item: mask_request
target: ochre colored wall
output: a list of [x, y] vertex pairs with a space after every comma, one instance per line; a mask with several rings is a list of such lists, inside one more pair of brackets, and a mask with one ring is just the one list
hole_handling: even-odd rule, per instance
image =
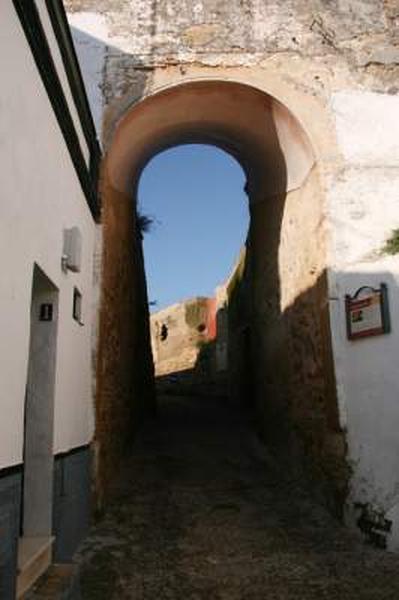
[[349, 471], [346, 466], [346, 440], [338, 422], [334, 373], [331, 353], [326, 276], [326, 230], [323, 220], [321, 191], [317, 169], [314, 169], [302, 188], [283, 196], [269, 199], [252, 207], [247, 259], [251, 291], [250, 323], [254, 352], [257, 408], [262, 416], [262, 432], [268, 443], [291, 463], [301, 464], [301, 459], [324, 490], [331, 505], [338, 512], [342, 509], [347, 491]]
[[[199, 364], [202, 349], [214, 340], [216, 334], [215, 311], [215, 303], [214, 299], [203, 297], [197, 297], [176, 304], [163, 309], [151, 315], [151, 338], [155, 369], [155, 375], [159, 376], [186, 371], [195, 371]], [[162, 327], [166, 328], [166, 339], [161, 338]]]
[[104, 199], [102, 216], [104, 244], [103, 248], [102, 282], [97, 371], [96, 423], [95, 440], [97, 479], [97, 499], [100, 508], [114, 477], [117, 467], [144, 416], [154, 410], [153, 372], [148, 319], [148, 308], [141, 241], [137, 228], [133, 198], [114, 189], [110, 183], [104, 167], [101, 191]]
[[317, 169], [313, 169], [305, 184], [298, 190], [278, 196], [266, 198], [251, 205], [251, 222], [246, 248], [229, 283], [228, 291], [230, 387], [233, 397], [256, 414], [258, 432], [278, 459], [283, 461], [287, 468], [300, 470], [316, 483], [323, 496], [335, 513], [341, 514], [347, 494], [350, 471], [346, 461], [346, 440], [338, 419], [335, 378], [332, 358], [326, 274], [326, 231], [323, 219], [323, 199]]

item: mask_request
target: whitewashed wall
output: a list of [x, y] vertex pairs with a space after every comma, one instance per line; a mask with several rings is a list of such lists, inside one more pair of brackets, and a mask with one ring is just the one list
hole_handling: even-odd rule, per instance
[[103, 98], [103, 84], [106, 52], [109, 35], [105, 16], [100, 14], [88, 12], [78, 12], [76, 13], [68, 14], [68, 18], [75, 47], [77, 53], [83, 76], [90, 106], [97, 132], [98, 138], [102, 140], [102, 124], [104, 103]]
[[[58, 124], [35, 65], [34, 60], [11, 2], [5, 2], [1, 9], [0, 34], [0, 71], [3, 77], [0, 92], [0, 152], [1, 168], [0, 217], [0, 434], [0, 468], [22, 462], [24, 401], [29, 342], [31, 290], [34, 262], [38, 264], [59, 290], [59, 317], [55, 404], [55, 435], [54, 452], [65, 451], [73, 447], [85, 444], [91, 440], [93, 429], [90, 352], [92, 268], [95, 227]], [[64, 274], [61, 269], [64, 228], [79, 226], [83, 236], [82, 272]], [[72, 319], [73, 286], [78, 287], [83, 296], [83, 327]]]
[[[333, 341], [341, 419], [347, 431], [349, 458], [353, 472], [348, 509], [349, 519], [358, 516], [354, 506], [356, 502], [365, 503], [394, 521], [392, 534], [388, 540], [389, 548], [399, 548], [399, 257], [380, 254], [393, 229], [399, 227], [399, 97], [385, 94], [347, 91], [334, 94], [332, 103], [339, 146], [345, 165], [330, 183], [328, 202], [332, 234], [330, 288]], [[362, 285], [378, 286], [384, 281], [388, 286], [392, 327], [391, 334], [354, 341], [347, 341], [344, 299], [346, 293], [352, 294]]]

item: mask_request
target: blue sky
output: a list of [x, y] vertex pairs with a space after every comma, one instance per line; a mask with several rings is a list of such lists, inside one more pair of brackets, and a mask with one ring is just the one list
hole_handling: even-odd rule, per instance
[[198, 295], [213, 295], [215, 287], [227, 277], [245, 240], [249, 222], [247, 197], [244, 191], [245, 177], [241, 167], [231, 156], [213, 146], [195, 145], [183, 145], [163, 152], [152, 159], [143, 172], [139, 186], [139, 211], [155, 219], [149, 234], [144, 235], [144, 247], [149, 299], [158, 303], [151, 310], [158, 310], [175, 302]]

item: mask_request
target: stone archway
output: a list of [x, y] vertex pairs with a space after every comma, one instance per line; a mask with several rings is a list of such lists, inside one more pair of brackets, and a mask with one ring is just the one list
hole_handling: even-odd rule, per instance
[[[103, 265], [96, 410], [99, 490], [101, 495], [118, 459], [142, 414], [152, 403], [152, 373], [147, 315], [147, 302], [141, 242], [137, 230], [134, 203], [140, 174], [149, 160], [159, 151], [181, 143], [195, 142], [213, 144], [232, 154], [241, 164], [246, 173], [251, 219], [242, 289], [247, 290], [234, 300], [237, 316], [237, 340], [243, 327], [251, 329], [251, 341], [256, 349], [254, 360], [254, 387], [261, 431], [279, 452], [303, 457], [327, 490], [327, 496], [336, 509], [341, 508], [346, 492], [345, 456], [335, 456], [336, 440], [342, 438], [338, 423], [327, 304], [325, 235], [322, 212], [322, 197], [314, 152], [306, 132], [287, 107], [268, 94], [252, 86], [237, 82], [204, 79], [171, 86], [152, 94], [128, 108], [115, 127], [102, 170]], [[232, 353], [240, 354], [239, 343]]]

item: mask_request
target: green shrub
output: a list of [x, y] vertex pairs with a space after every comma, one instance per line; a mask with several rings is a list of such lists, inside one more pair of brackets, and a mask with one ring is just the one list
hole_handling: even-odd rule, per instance
[[399, 228], [394, 230], [393, 231], [390, 238], [386, 241], [385, 245], [383, 248], [383, 253], [387, 254], [394, 255], [399, 253]]

